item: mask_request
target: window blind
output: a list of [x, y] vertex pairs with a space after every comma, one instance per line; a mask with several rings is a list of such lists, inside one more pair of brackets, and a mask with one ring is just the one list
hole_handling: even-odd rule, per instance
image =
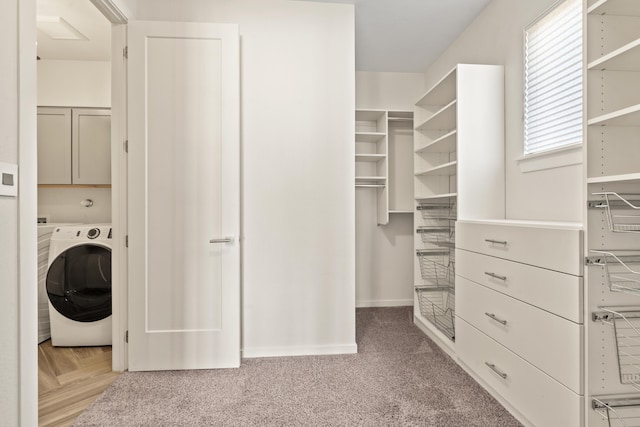
[[566, 0], [525, 30], [525, 52], [524, 127], [525, 155], [547, 151], [570, 145], [582, 143], [583, 133], [583, 75], [582, 34], [582, 2], [578, 0]]

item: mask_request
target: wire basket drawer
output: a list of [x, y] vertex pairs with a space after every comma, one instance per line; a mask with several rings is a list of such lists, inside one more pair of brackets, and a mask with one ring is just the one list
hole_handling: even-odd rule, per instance
[[610, 398], [598, 396], [600, 397], [593, 397], [591, 405], [593, 410], [597, 412], [603, 419], [608, 427], [640, 427], [640, 396], [634, 396]]
[[422, 226], [417, 228], [416, 232], [420, 235], [423, 242], [445, 247], [453, 247], [455, 243], [455, 227]]
[[416, 209], [421, 212], [423, 219], [428, 220], [443, 220], [456, 221], [456, 205], [454, 201], [447, 203], [421, 203]]
[[623, 292], [640, 295], [640, 251], [625, 251], [615, 252], [591, 250], [590, 253], [599, 255], [591, 258], [593, 265], [604, 266], [605, 277], [612, 292]]
[[602, 308], [603, 312], [595, 312], [591, 315], [594, 321], [602, 321], [603, 323], [612, 325], [616, 342], [619, 375], [620, 383], [626, 385], [630, 385], [640, 391], [640, 309], [634, 308], [633, 310], [617, 311], [610, 308]]
[[603, 200], [598, 202], [590, 202], [590, 206], [596, 208], [604, 209], [607, 216], [608, 228], [613, 232], [623, 232], [640, 233], [640, 194], [621, 194], [613, 192], [592, 193], [603, 198]]
[[455, 267], [454, 250], [446, 249], [422, 249], [416, 251], [420, 268], [421, 276], [425, 283], [425, 285], [437, 287], [453, 287], [455, 276]]
[[421, 315], [439, 329], [443, 333], [452, 340], [456, 339], [454, 326], [455, 322], [455, 296], [452, 288], [417, 287], [416, 289], [420, 311]]

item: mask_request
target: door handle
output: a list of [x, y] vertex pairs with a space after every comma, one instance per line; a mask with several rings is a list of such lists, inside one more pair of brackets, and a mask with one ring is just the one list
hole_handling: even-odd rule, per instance
[[213, 244], [224, 243], [233, 243], [234, 241], [234, 237], [226, 237], [222, 238], [218, 238], [212, 239], [208, 242]]

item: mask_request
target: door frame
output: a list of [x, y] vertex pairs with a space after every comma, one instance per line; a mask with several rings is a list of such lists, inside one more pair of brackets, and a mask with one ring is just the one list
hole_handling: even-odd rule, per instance
[[[37, 280], [37, 163], [36, 130], [37, 82], [36, 49], [36, 0], [21, 0], [17, 3], [17, 50], [16, 67], [19, 78], [17, 91], [18, 163], [20, 187], [18, 201], [19, 222], [18, 227], [19, 255], [18, 264], [19, 308], [18, 327], [19, 335], [18, 350], [21, 359], [18, 368], [19, 382], [19, 408], [20, 426], [38, 426], [38, 350], [34, 343], [37, 337], [37, 290], [32, 286]], [[125, 239], [127, 211], [126, 200], [127, 177], [121, 175], [121, 170], [126, 167], [126, 158], [122, 143], [126, 138], [126, 61], [113, 61], [121, 55], [126, 44], [126, 22], [135, 15], [119, 0], [90, 0], [112, 24], [112, 114], [116, 117], [112, 122], [112, 178], [116, 178], [112, 184], [112, 219], [115, 229], [120, 231], [114, 235], [114, 242], [112, 266], [116, 273], [113, 285], [114, 289], [113, 370], [122, 371], [126, 369], [126, 344], [123, 339], [126, 329], [127, 282], [126, 277], [126, 254], [123, 243]]]

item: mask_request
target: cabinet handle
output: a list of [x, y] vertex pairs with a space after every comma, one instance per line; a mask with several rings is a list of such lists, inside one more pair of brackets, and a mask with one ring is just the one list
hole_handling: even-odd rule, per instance
[[507, 277], [506, 276], [502, 276], [492, 272], [484, 272], [484, 274], [497, 279], [501, 280], [506, 281]]
[[485, 315], [492, 319], [493, 320], [503, 325], [506, 325], [508, 321], [497, 318], [496, 315], [491, 313], [485, 312]]
[[487, 362], [485, 362], [485, 365], [489, 367], [491, 369], [502, 378], [505, 379], [507, 378], [507, 374], [503, 372], [500, 371], [494, 364]]
[[223, 238], [220, 238], [212, 239], [208, 242], [213, 244], [218, 243], [233, 243], [234, 239], [233, 237], [227, 237]]
[[503, 241], [491, 239], [485, 239], [485, 243], [486, 242], [494, 244], [507, 245], [507, 241]]

